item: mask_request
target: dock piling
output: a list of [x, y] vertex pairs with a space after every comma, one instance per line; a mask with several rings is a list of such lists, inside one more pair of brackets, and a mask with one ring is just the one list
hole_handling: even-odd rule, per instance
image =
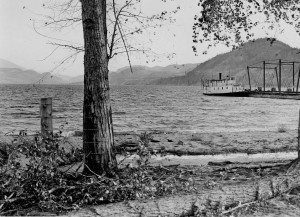
[[298, 93], [299, 84], [300, 74], [300, 67], [298, 73], [297, 85], [296, 89], [296, 93]]
[[266, 66], [265, 68], [266, 64], [264, 60], [263, 63], [263, 91], [266, 91], [265, 86], [266, 88], [266, 70], [265, 72]]
[[280, 58], [279, 61], [279, 86], [278, 84], [279, 88], [279, 93], [281, 93], [281, 67], [282, 63]]
[[251, 86], [250, 73], [249, 66], [247, 66], [247, 72], [248, 74], [249, 86], [251, 92]]
[[279, 80], [278, 76], [277, 67], [273, 68], [275, 69], [275, 71], [277, 83], [278, 91], [279, 89]]
[[294, 61], [292, 66], [293, 74], [293, 87], [292, 91], [294, 92], [295, 82], [295, 70], [294, 72], [295, 68], [295, 63]]

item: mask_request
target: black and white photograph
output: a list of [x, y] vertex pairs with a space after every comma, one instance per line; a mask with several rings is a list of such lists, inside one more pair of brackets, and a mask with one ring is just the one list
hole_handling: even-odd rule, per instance
[[220, 217], [243, 217], [300, 216], [300, 1], [296, 0], [0, 0], [0, 216], [48, 216], [155, 217], [175, 216]]

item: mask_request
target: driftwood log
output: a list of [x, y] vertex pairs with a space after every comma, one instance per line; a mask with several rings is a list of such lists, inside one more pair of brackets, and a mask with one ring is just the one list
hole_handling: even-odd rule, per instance
[[198, 194], [181, 195], [177, 195], [142, 201], [143, 200], [138, 200], [111, 204], [107, 205], [91, 207], [75, 212], [69, 214], [69, 216], [80, 216], [84, 215], [95, 216], [187, 216], [203, 212], [206, 208], [206, 204], [209, 203], [211, 207], [220, 205], [225, 206], [229, 206], [247, 203], [254, 201], [264, 200], [273, 198], [292, 189], [300, 185], [300, 163], [298, 159], [290, 164], [288, 168], [277, 176], [273, 177], [268, 177], [257, 180], [242, 182], [234, 182], [224, 185], [216, 185], [210, 188], [203, 188]]

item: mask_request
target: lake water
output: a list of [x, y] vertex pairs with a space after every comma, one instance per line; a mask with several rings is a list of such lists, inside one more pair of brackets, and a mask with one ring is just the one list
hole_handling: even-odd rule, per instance
[[[232, 132], [239, 131], [272, 131], [277, 129], [282, 126], [287, 129], [296, 129], [298, 125], [300, 101], [294, 100], [289, 100], [254, 98], [239, 98], [204, 96], [200, 87], [194, 86], [112, 86], [111, 91], [114, 131], [119, 132], [132, 131], [137, 132], [155, 130], [178, 132], [221, 132], [228, 131]], [[0, 85], [0, 131], [4, 133], [14, 132], [15, 133], [27, 129], [28, 133], [34, 133], [40, 129], [40, 121], [39, 112], [40, 98], [49, 97], [53, 97], [53, 106], [54, 128], [57, 129], [62, 125], [65, 132], [73, 131], [82, 129], [83, 86], [57, 86], [45, 85], [41, 86], [25, 85]]]

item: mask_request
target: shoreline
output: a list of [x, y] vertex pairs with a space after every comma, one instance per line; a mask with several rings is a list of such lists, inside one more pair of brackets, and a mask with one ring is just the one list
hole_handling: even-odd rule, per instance
[[[245, 183], [255, 179], [259, 180], [291, 162], [296, 157], [297, 143], [297, 130], [291, 130], [289, 131], [264, 131], [201, 133], [181, 133], [153, 132], [148, 147], [155, 152], [163, 151], [168, 154], [161, 157], [154, 157], [149, 162], [151, 166], [164, 168], [167, 171], [172, 171], [172, 168], [179, 167], [179, 170], [189, 171], [189, 176], [193, 175], [195, 183], [205, 189], [214, 189], [217, 185], [228, 186], [233, 183]], [[79, 216], [86, 215], [95, 216], [102, 212], [102, 209], [109, 207], [115, 208], [125, 202], [119, 202], [106, 205], [88, 206], [83, 206], [81, 209], [63, 213], [59, 216]], [[115, 133], [115, 146], [132, 149], [138, 145], [140, 141], [140, 134], [125, 132]], [[69, 137], [63, 137], [60, 142], [61, 146], [68, 150], [75, 147], [82, 148], [82, 136], [71, 136]], [[78, 173], [82, 172], [82, 163], [74, 163], [60, 167], [60, 170], [67, 173]], [[18, 135], [5, 136], [0, 134], [0, 150], [2, 142], [13, 145], [18, 143]], [[132, 167], [137, 160], [134, 155], [119, 166], [121, 167]], [[44, 215], [43, 211], [33, 210], [26, 214], [33, 214]], [[24, 155], [20, 162], [22, 166], [27, 162]], [[33, 136], [24, 137], [28, 141], [33, 140]], [[177, 196], [178, 196], [187, 194], [180, 191]], [[90, 208], [99, 212], [90, 213]], [[271, 154], [262, 154], [265, 153], [270, 153], [271, 150], [277, 153]], [[203, 153], [202, 156], [194, 156], [198, 153]], [[162, 197], [167, 198], [171, 196], [167, 194]], [[146, 199], [145, 201], [151, 202], [153, 199]], [[176, 152], [176, 155], [170, 155], [171, 152]], [[140, 200], [133, 200], [130, 203], [136, 202]], [[272, 200], [280, 200], [276, 198]], [[300, 213], [299, 209], [296, 210]]]
[[[252, 154], [263, 153], [290, 152], [297, 151], [297, 131], [295, 130], [281, 132], [275, 131], [256, 131], [234, 132], [198, 133], [153, 133], [152, 135], [152, 139], [149, 143], [149, 147], [156, 152], [163, 152], [175, 155], [208, 155], [240, 153]], [[138, 134], [117, 134], [115, 138], [116, 146], [127, 147], [131, 147], [138, 143], [139, 139]]]
[[[158, 131], [148, 132], [152, 135], [149, 141], [148, 148], [154, 153], [164, 153], [172, 155], [209, 155], [224, 154], [243, 153], [250, 154], [265, 153], [288, 152], [297, 151], [297, 138], [298, 134], [297, 130], [280, 130], [275, 131], [254, 131], [232, 132], [199, 133], [183, 132], [164, 132]], [[129, 152], [134, 152], [137, 148], [140, 142], [140, 134], [133, 132], [115, 132], [114, 137], [115, 147], [119, 150], [124, 149]], [[82, 132], [76, 131], [75, 133], [62, 138], [60, 143], [66, 150], [73, 147], [82, 149]], [[19, 137], [19, 135], [6, 135], [0, 134], [0, 144], [13, 144]], [[28, 135], [26, 138], [33, 139], [33, 136]]]

